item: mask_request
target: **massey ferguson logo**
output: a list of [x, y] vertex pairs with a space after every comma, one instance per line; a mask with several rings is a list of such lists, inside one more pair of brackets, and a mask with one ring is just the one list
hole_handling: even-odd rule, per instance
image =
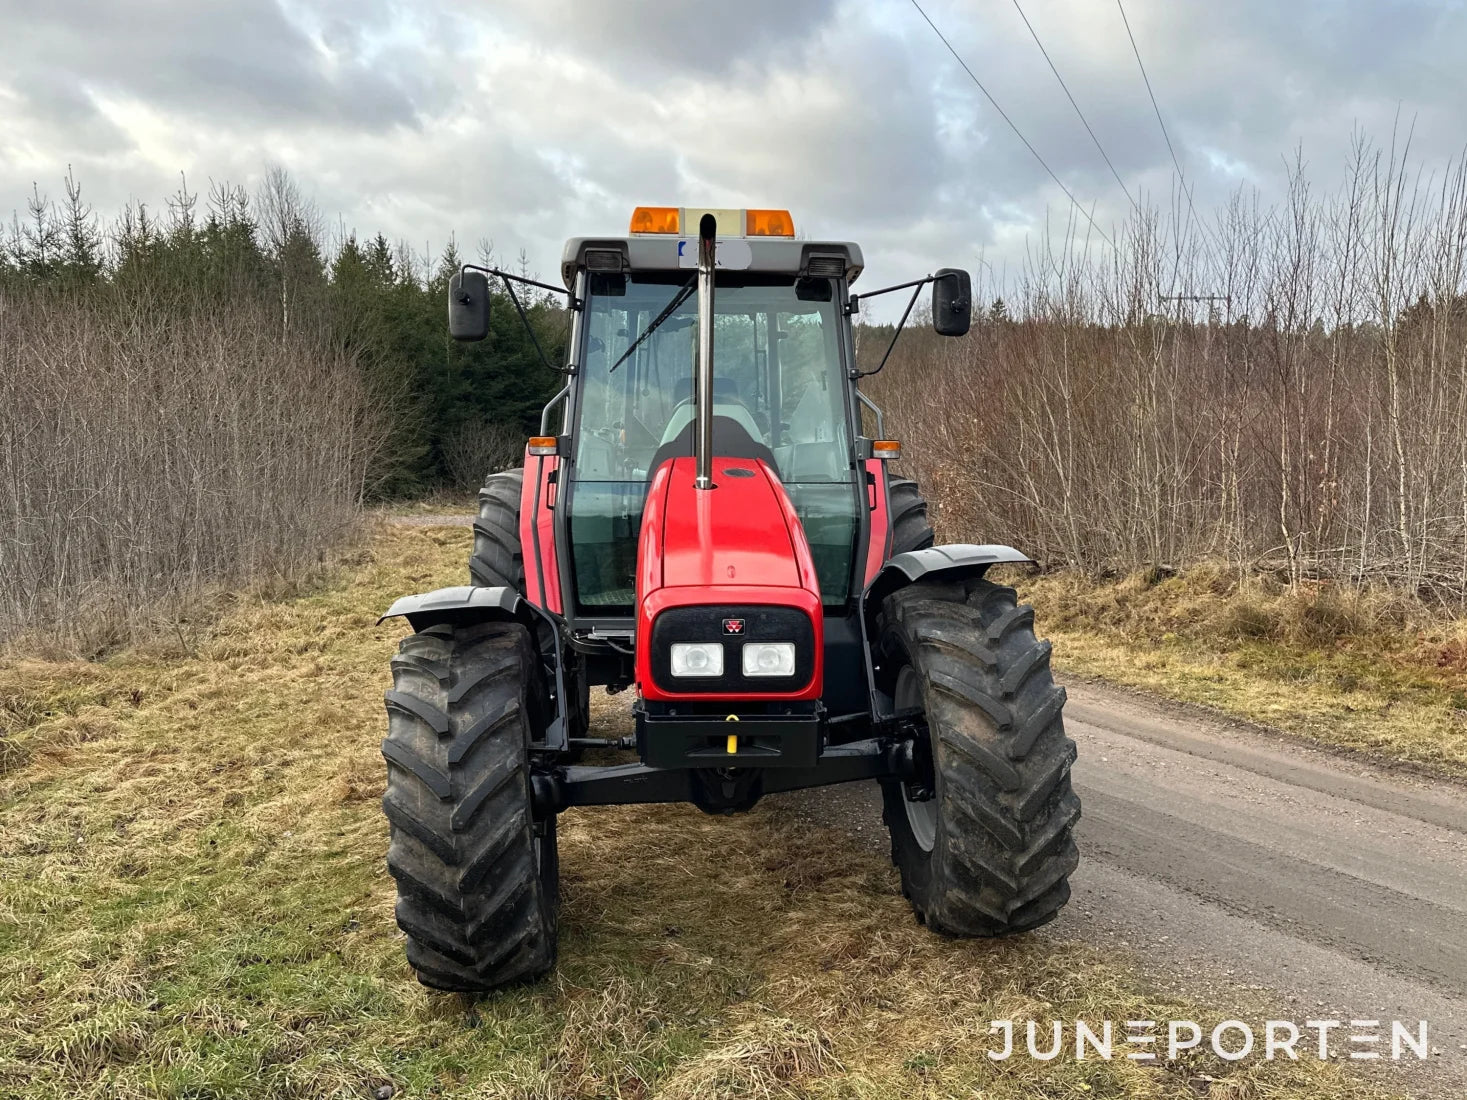
[[745, 621], [743, 618], [725, 618], [722, 622], [722, 627], [724, 635], [741, 635], [744, 633]]

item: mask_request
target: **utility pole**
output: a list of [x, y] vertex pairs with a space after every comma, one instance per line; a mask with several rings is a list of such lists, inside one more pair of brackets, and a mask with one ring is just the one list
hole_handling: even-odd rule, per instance
[[1204, 301], [1209, 303], [1209, 325], [1215, 325], [1217, 321], [1217, 302], [1224, 302], [1228, 317], [1231, 315], [1231, 295], [1223, 294], [1198, 294], [1194, 295], [1159, 295], [1159, 299], [1162, 303], [1175, 302], [1178, 306], [1178, 322], [1180, 322], [1181, 302], [1200, 302]]

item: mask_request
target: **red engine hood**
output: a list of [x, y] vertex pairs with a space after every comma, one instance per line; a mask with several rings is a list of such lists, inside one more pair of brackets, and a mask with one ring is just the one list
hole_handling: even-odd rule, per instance
[[[643, 698], [661, 700], [696, 698], [707, 700], [804, 700], [820, 698], [823, 687], [823, 618], [817, 578], [803, 528], [776, 474], [756, 459], [715, 458], [713, 468], [715, 488], [704, 492], [694, 489], [695, 460], [684, 456], [665, 463], [655, 472], [644, 511], [639, 544], [636, 679]], [[680, 606], [735, 606], [761, 605], [798, 608], [811, 619], [814, 643], [814, 670], [808, 683], [785, 691], [708, 691], [677, 693], [658, 687], [651, 673], [650, 639], [659, 614]]]
[[703, 492], [694, 488], [695, 459], [683, 457], [667, 462], [654, 476], [643, 521], [639, 594], [644, 597], [659, 588], [702, 587], [747, 587], [804, 589], [818, 594], [818, 584], [803, 530], [776, 475], [757, 459], [717, 458], [713, 465], [715, 489]]

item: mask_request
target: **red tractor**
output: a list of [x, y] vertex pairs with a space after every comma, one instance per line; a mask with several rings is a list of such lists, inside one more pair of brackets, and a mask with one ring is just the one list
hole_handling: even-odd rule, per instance
[[[1063, 690], [1051, 681], [1049, 644], [1035, 639], [1032, 610], [984, 576], [991, 565], [1029, 560], [1005, 545], [936, 545], [918, 486], [889, 473], [900, 446], [883, 438], [881, 413], [859, 390], [852, 335], [862, 254], [854, 243], [797, 240], [786, 211], [637, 208], [627, 237], [570, 239], [563, 254], [563, 289], [468, 265], [451, 281], [448, 324], [455, 339], [480, 340], [488, 333], [489, 277], [531, 285], [568, 294], [572, 328], [564, 388], [549, 402], [520, 469], [493, 475], [481, 493], [469, 585], [400, 598], [384, 617], [405, 616], [413, 629], [391, 661], [385, 811], [392, 831], [388, 856], [408, 958], [425, 985], [476, 992], [544, 974], [555, 962], [558, 890], [556, 815], [572, 806], [687, 801], [710, 813], [743, 812], [768, 793], [871, 779], [881, 784], [893, 859], [918, 918], [944, 934], [997, 937], [1045, 924], [1065, 905], [1078, 854], [1071, 832], [1080, 810], [1069, 779], [1076, 749], [1062, 727]], [[888, 290], [912, 289], [903, 322], [928, 283], [936, 333], [959, 337], [971, 324], [969, 275], [946, 269]], [[589, 737], [588, 690], [634, 688], [635, 738]], [[588, 767], [580, 753], [593, 745], [635, 749], [641, 762]], [[863, 435], [863, 406], [876, 435]]]

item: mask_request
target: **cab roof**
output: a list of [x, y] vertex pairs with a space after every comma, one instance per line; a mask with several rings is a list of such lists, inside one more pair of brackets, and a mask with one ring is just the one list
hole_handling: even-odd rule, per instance
[[[784, 237], [759, 237], [725, 236], [717, 240], [717, 264], [721, 269], [822, 277], [843, 277], [854, 283], [864, 266], [861, 248], [853, 242], [807, 241]], [[666, 234], [636, 234], [623, 237], [574, 237], [566, 242], [561, 263], [562, 276], [567, 289], [573, 290], [577, 271], [584, 268], [597, 272], [696, 270], [697, 237]]]

